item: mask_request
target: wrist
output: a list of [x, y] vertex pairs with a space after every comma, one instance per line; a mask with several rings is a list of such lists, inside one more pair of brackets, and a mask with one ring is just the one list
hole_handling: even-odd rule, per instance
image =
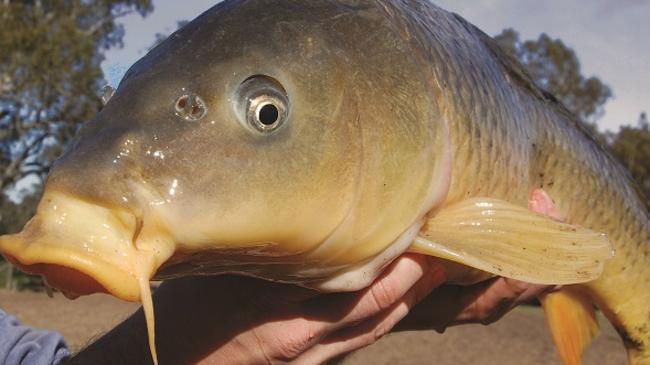
[[[133, 363], [142, 364], [151, 364], [152, 361], [148, 346], [144, 321], [141, 311], [138, 311], [129, 318], [94, 342], [74, 355], [63, 363], [67, 365], [86, 364], [104, 365], [117, 364], [129, 364]], [[142, 323], [138, 323], [138, 317], [142, 317]]]

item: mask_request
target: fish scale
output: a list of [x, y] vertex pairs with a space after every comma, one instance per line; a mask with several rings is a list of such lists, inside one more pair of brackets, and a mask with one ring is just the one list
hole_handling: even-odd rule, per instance
[[[523, 205], [534, 187], [543, 187], [554, 200], [568, 222], [588, 227], [606, 233], [615, 244], [616, 256], [606, 267], [602, 278], [583, 286], [619, 330], [629, 351], [630, 360], [635, 364], [650, 364], [650, 293], [650, 263], [647, 256], [650, 245], [650, 225], [648, 215], [633, 188], [628, 173], [605, 151], [585, 133], [575, 120], [553, 98], [546, 98], [522, 73], [513, 78], [502, 77], [518, 70], [505, 68], [511, 61], [499, 52], [489, 51], [496, 47], [491, 39], [458, 17], [424, 2], [400, 1], [396, 2], [380, 1], [402, 34], [416, 35], [418, 45], [428, 44], [429, 47], [414, 47], [435, 65], [431, 70], [442, 85], [440, 90], [446, 102], [452, 106], [449, 118], [454, 158], [452, 182], [447, 205], [468, 197], [489, 196], [502, 198]], [[439, 35], [453, 34], [451, 43]], [[622, 310], [625, 305], [636, 308]]]
[[[418, 36], [415, 41], [418, 46], [425, 43], [429, 46], [414, 49], [417, 53], [426, 52], [422, 57], [429, 62], [434, 79], [441, 85], [438, 91], [449, 109], [448, 119], [454, 152], [454, 166], [448, 204], [469, 197], [488, 194], [522, 203], [527, 201], [529, 191], [527, 180], [529, 165], [529, 153], [525, 141], [529, 139], [530, 129], [518, 125], [517, 120], [523, 120], [512, 107], [513, 94], [504, 94], [501, 90], [506, 89], [503, 77], [504, 72], [485, 50], [476, 35], [467, 33], [465, 28], [452, 16], [426, 5], [417, 6], [415, 1], [401, 3], [385, 2], [384, 7], [391, 7], [393, 14], [402, 21], [416, 17], [421, 17], [420, 21], [399, 25], [410, 29], [397, 28], [400, 32]], [[448, 31], [442, 34], [456, 34], [473, 43], [461, 46], [440, 37], [439, 26]], [[470, 85], [482, 85], [486, 88], [495, 84], [494, 78], [501, 82], [501, 87], [491, 87], [492, 98], [488, 99], [490, 93], [482, 93], [480, 88], [474, 88]], [[454, 62], [466, 59], [487, 61], [481, 65], [471, 62]], [[428, 29], [433, 24], [426, 19], [436, 19], [435, 28]], [[500, 153], [506, 145], [509, 153], [505, 156]], [[498, 171], [501, 181], [492, 178]], [[514, 186], [504, 182], [517, 181]], [[495, 158], [500, 155], [505, 158]]]

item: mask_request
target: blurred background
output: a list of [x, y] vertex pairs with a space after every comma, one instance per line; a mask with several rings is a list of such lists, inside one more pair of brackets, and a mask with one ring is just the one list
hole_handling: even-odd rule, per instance
[[[177, 1], [161, 0], [0, 0], [0, 189], [0, 234], [18, 231], [33, 214], [49, 168], [82, 123], [91, 120], [101, 107], [100, 90], [107, 85], [116, 87], [130, 65], [179, 27], [216, 3], [208, 0]], [[435, 4], [461, 15], [495, 38], [506, 52], [520, 61], [539, 85], [552, 93], [565, 104], [602, 144], [609, 146], [613, 154], [627, 167], [639, 186], [646, 205], [650, 207], [650, 128], [646, 111], [650, 111], [650, 49], [647, 42], [650, 37], [650, 0], [598, 0], [587, 2], [576, 0], [523, 1], [519, 0], [439, 0]], [[0, 260], [0, 306], [10, 307], [8, 290], [41, 290], [41, 279], [20, 273], [9, 264]]]

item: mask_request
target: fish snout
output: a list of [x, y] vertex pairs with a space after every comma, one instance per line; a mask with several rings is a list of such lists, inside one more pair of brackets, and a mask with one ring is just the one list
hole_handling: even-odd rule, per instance
[[142, 153], [138, 138], [131, 133], [122, 133], [112, 130], [108, 130], [100, 135], [77, 142], [56, 161], [47, 179], [46, 189], [62, 192], [70, 192], [74, 195], [92, 201], [101, 202], [101, 204], [118, 205], [126, 209], [133, 209], [135, 205], [130, 202], [134, 199], [131, 189], [133, 182], [142, 181], [141, 157]]
[[42, 275], [49, 285], [60, 290], [70, 297], [90, 294], [99, 292], [108, 293], [129, 301], [138, 301], [140, 297], [140, 281], [150, 279], [159, 265], [167, 258], [162, 245], [151, 245], [150, 242], [162, 242], [161, 238], [142, 243], [143, 223], [135, 214], [122, 208], [103, 206], [63, 192], [46, 190], [36, 214], [20, 233], [0, 237], [0, 252], [11, 262], [25, 272]]

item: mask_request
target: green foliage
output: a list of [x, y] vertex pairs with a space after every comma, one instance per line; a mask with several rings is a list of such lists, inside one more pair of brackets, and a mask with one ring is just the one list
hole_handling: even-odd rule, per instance
[[[60, 155], [80, 124], [93, 118], [101, 106], [98, 91], [105, 82], [100, 66], [107, 48], [121, 46], [124, 30], [116, 20], [120, 17], [136, 11], [143, 16], [152, 10], [152, 0], [2, 0], [0, 6], [0, 189], [0, 234], [19, 231], [35, 210], [43, 180], [55, 158]], [[41, 279], [9, 270], [5, 267], [0, 274], [2, 281], [10, 280], [18, 288], [40, 285]], [[8, 191], [15, 191], [15, 184], [28, 176], [37, 177], [35, 191], [28, 189], [21, 203], [13, 203], [6, 195]]]
[[554, 95], [572, 112], [583, 122], [593, 124], [603, 113], [603, 105], [611, 96], [611, 90], [597, 77], [586, 77], [581, 74], [580, 63], [574, 51], [568, 47], [559, 39], [553, 39], [543, 32], [537, 40], [522, 41], [517, 32], [512, 29], [506, 29], [494, 38], [505, 52], [519, 61], [538, 85]]
[[637, 126], [622, 126], [618, 134], [614, 136], [611, 145], [611, 149], [616, 156], [628, 169], [633, 177], [637, 182], [640, 188], [642, 197], [649, 212], [650, 210], [650, 128], [646, 114], [642, 112]]
[[107, 0], [85, 1], [80, 0], [22, 1], [4, 1], [0, 5], [0, 99], [0, 187], [3, 191], [28, 175], [45, 176], [54, 158], [60, 154], [66, 143], [75, 133], [79, 124], [92, 118], [101, 106], [97, 93], [104, 81], [100, 66], [104, 51], [110, 47], [121, 45], [123, 29], [115, 20], [120, 16], [136, 11], [143, 15], [152, 10], [151, 0]]

